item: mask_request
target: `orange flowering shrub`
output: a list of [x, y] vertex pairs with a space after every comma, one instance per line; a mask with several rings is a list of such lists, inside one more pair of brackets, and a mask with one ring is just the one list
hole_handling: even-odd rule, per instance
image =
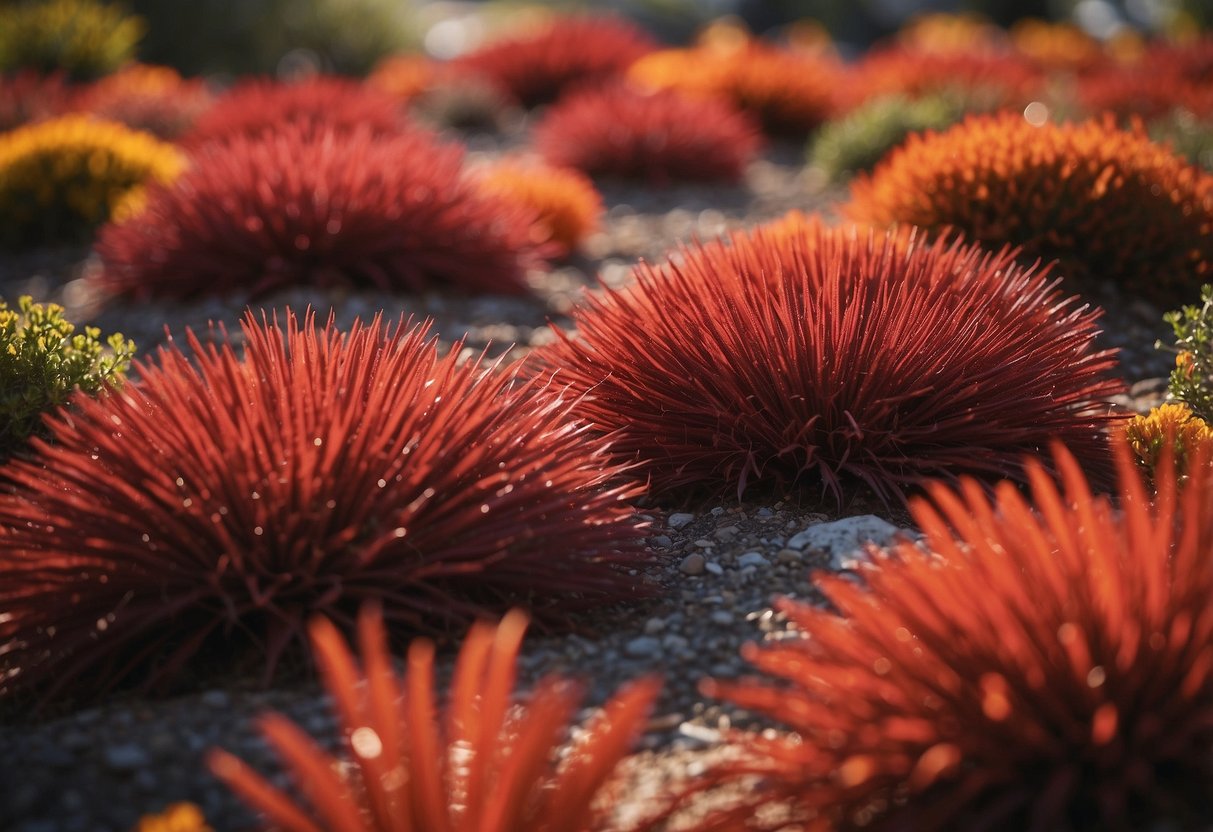
[[1166, 147], [1152, 142], [1141, 130], [1121, 131], [1108, 121], [1033, 126], [1016, 113], [973, 117], [945, 132], [911, 136], [870, 174], [853, 180], [851, 202], [843, 209], [850, 218], [880, 226], [903, 223], [940, 231], [951, 227], [970, 238], [997, 246], [1009, 243], [1022, 246], [1027, 256], [1060, 260], [1062, 275], [1111, 281], [1145, 294], [1163, 298], [1190, 292], [1213, 267], [1213, 176], [1191, 165]]
[[971, 13], [927, 13], [915, 16], [896, 34], [896, 40], [902, 47], [916, 52], [940, 54], [973, 53], [1000, 49], [1005, 46], [1006, 33], [983, 15]]
[[482, 188], [506, 201], [524, 206], [537, 216], [532, 225], [536, 242], [554, 243], [566, 254], [575, 249], [597, 228], [604, 209], [601, 197], [590, 179], [574, 169], [553, 167], [537, 163], [505, 162], [494, 165], [481, 173], [477, 180]]
[[1048, 21], [1037, 19], [1021, 19], [1010, 30], [1011, 43], [1016, 51], [1040, 68], [1051, 71], [1081, 72], [1095, 68], [1107, 60], [1100, 43], [1080, 28], [1070, 23]]
[[[830, 608], [786, 600], [780, 607], [805, 636], [747, 648], [746, 658], [782, 684], [708, 682], [704, 691], [786, 724], [795, 735], [736, 735], [739, 760], [713, 776], [762, 775], [766, 786], [706, 829], [919, 830], [1070, 830], [1074, 832], [1201, 827], [1208, 819], [1208, 784], [1213, 781], [1213, 550], [1213, 468], [1196, 468], [1181, 491], [1171, 470], [1161, 470], [1156, 499], [1145, 488], [1125, 447], [1120, 446], [1118, 501], [1093, 494], [1076, 460], [1059, 448], [1060, 487], [1036, 460], [1029, 463], [1032, 501], [1008, 482], [990, 493], [973, 481], [931, 487], [931, 501], [914, 501], [911, 512], [927, 537], [923, 546], [905, 542], [874, 556], [860, 583], [830, 574], [817, 577]], [[788, 800], [803, 827], [747, 823], [759, 803]]]
[[149, 132], [162, 138], [174, 138], [189, 129], [197, 118], [212, 104], [214, 97], [204, 81], [183, 79], [174, 69], [168, 67], [136, 64], [117, 73], [95, 82], [84, 89], [75, 102], [75, 108], [97, 116]]
[[837, 110], [839, 89], [842, 85], [843, 68], [828, 54], [776, 49], [756, 41], [749, 41], [739, 45], [708, 45], [686, 50], [663, 50], [641, 58], [629, 69], [629, 79], [640, 86], [652, 89], [673, 88], [685, 93], [717, 96], [729, 101], [737, 108], [750, 114], [770, 133], [805, 134], [832, 116]]
[[1213, 428], [1182, 403], [1169, 403], [1153, 408], [1148, 414], [1136, 416], [1123, 427], [1124, 438], [1140, 463], [1149, 471], [1157, 470], [1165, 449], [1174, 456], [1174, 463], [1181, 473], [1186, 471], [1188, 458], [1196, 455], [1199, 446], [1206, 445], [1213, 452]]
[[199, 807], [191, 803], [184, 802], [174, 804], [168, 807], [161, 813], [142, 817], [133, 832], [213, 832], [212, 828], [207, 824], [204, 816]]
[[263, 734], [285, 762], [309, 805], [309, 812], [226, 751], [211, 751], [210, 770], [284, 832], [314, 832], [318, 829], [408, 832], [525, 832], [579, 832], [602, 828], [610, 806], [598, 799], [608, 787], [611, 775], [643, 727], [660, 685], [652, 679], [630, 684], [611, 699], [558, 764], [555, 756], [581, 699], [581, 686], [553, 676], [540, 681], [519, 708], [512, 705], [517, 659], [527, 620], [521, 612], [511, 612], [496, 626], [481, 622], [471, 627], [458, 657], [448, 699], [440, 716], [434, 689], [434, 643], [419, 638], [410, 645], [403, 679], [394, 674], [381, 617], [364, 609], [357, 622], [363, 666], [360, 670], [335, 628], [323, 618], [312, 623], [310, 630], [316, 659], [341, 722], [347, 751], [354, 763], [343, 777], [338, 764], [286, 718], [273, 713], [261, 719]]
[[443, 63], [423, 55], [406, 54], [388, 56], [379, 62], [366, 80], [367, 84], [389, 93], [404, 101], [410, 101], [427, 91], [434, 83], [448, 71]]

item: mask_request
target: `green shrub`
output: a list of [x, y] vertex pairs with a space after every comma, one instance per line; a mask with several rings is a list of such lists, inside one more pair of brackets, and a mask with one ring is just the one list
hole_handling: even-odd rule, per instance
[[24, 69], [31, 69], [46, 73], [62, 71], [75, 80], [88, 80], [110, 73], [133, 60], [136, 45], [146, 29], [143, 19], [129, 14], [123, 7], [86, 0], [43, 0], [34, 3], [27, 0], [3, 8], [3, 23], [0, 27], [0, 72]]
[[35, 304], [29, 296], [22, 296], [15, 311], [0, 299], [0, 378], [4, 379], [0, 392], [0, 459], [6, 458], [40, 428], [42, 413], [66, 402], [76, 389], [95, 394], [103, 385], [121, 382], [136, 347], [117, 333], [107, 338], [108, 351], [101, 341], [98, 328], [85, 327], [83, 334], [76, 334], [74, 325], [62, 317], [62, 308], [54, 304]]
[[826, 123], [809, 145], [808, 156], [810, 164], [824, 171], [832, 181], [872, 168], [890, 150], [903, 142], [910, 133], [931, 129], [944, 129], [959, 120], [964, 113], [961, 107], [945, 97], [930, 97], [912, 100], [899, 96], [880, 97], [862, 105], [843, 118]]
[[1189, 111], [1178, 108], [1170, 115], [1152, 122], [1147, 130], [1153, 140], [1170, 143], [1175, 151], [1206, 170], [1213, 171], [1213, 119], [1201, 118]]
[[1169, 390], [1174, 399], [1187, 405], [1194, 415], [1213, 425], [1213, 285], [1206, 285], [1201, 288], [1201, 305], [1186, 305], [1182, 309], [1167, 313], [1164, 317], [1174, 330], [1175, 342], [1173, 349], [1177, 354], [1176, 365], [1170, 377]]

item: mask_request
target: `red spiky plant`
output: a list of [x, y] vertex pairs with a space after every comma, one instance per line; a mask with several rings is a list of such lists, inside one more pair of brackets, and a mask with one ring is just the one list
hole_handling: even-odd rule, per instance
[[[1213, 772], [1213, 468], [1201, 465], [1178, 494], [1174, 473], [1161, 475], [1154, 499], [1144, 487], [1124, 445], [1118, 445], [1119, 503], [1093, 494], [1077, 461], [1059, 447], [1060, 488], [1037, 460], [1028, 462], [1032, 500], [1010, 483], [1000, 484], [992, 497], [975, 482], [930, 488], [931, 501], [914, 501], [911, 511], [926, 535], [925, 548], [905, 542], [875, 558], [859, 583], [826, 574], [816, 579], [832, 611], [786, 600], [780, 607], [804, 636], [745, 651], [758, 670], [782, 682], [777, 687], [756, 680], [707, 683], [705, 692], [785, 723], [795, 736], [737, 736], [742, 759], [714, 777], [762, 774], [767, 787], [749, 801], [789, 801], [815, 830], [1068, 830], [1072, 832], [1204, 827], [1209, 818], [1208, 788]], [[741, 822], [745, 809], [709, 828], [762, 828]]]
[[679, 181], [738, 181], [762, 142], [754, 123], [726, 103], [715, 99], [686, 96], [674, 90], [641, 91], [621, 84], [606, 88], [582, 90], [567, 96], [549, 109], [534, 131], [534, 147], [551, 166], [578, 168], [591, 175], [643, 180], [660, 186]]
[[46, 75], [30, 70], [26, 70], [14, 74], [0, 75], [0, 131], [8, 131], [29, 123], [55, 117], [70, 109], [71, 96], [69, 88], [61, 74]]
[[608, 15], [560, 15], [548, 20], [536, 30], [493, 41], [451, 62], [454, 69], [483, 77], [504, 94], [528, 108], [555, 101], [572, 87], [601, 84], [620, 77], [635, 60], [656, 47], [646, 33], [628, 21]]
[[321, 829], [472, 832], [579, 832], [602, 828], [609, 809], [600, 799], [610, 787], [611, 774], [643, 728], [660, 684], [651, 678], [629, 685], [608, 702], [559, 764], [554, 759], [583, 693], [579, 685], [553, 676], [540, 681], [519, 708], [512, 706], [517, 657], [527, 621], [521, 612], [511, 612], [496, 626], [483, 622], [473, 625], [459, 653], [447, 703], [440, 717], [434, 689], [434, 644], [418, 639], [409, 646], [404, 679], [393, 673], [381, 620], [375, 612], [364, 611], [357, 622], [363, 665], [361, 672], [333, 626], [321, 618], [311, 625], [312, 647], [340, 721], [352, 767], [350, 776], [338, 775], [338, 763], [286, 718], [273, 713], [260, 719], [263, 733], [284, 761], [311, 809], [305, 809], [229, 753], [215, 749], [209, 756], [210, 770], [283, 832], [317, 832]]
[[971, 239], [996, 246], [1021, 245], [1028, 256], [1059, 260], [1063, 276], [1110, 282], [1159, 301], [1190, 293], [1213, 269], [1213, 176], [1150, 139], [1141, 129], [1119, 130], [1110, 120], [1034, 125], [1015, 112], [991, 116], [972, 116], [943, 133], [913, 134], [870, 173], [852, 180], [852, 202], [843, 209], [851, 219], [876, 225], [909, 224], [936, 231], [957, 229]]
[[215, 97], [204, 80], [185, 79], [169, 67], [136, 64], [87, 85], [75, 97], [73, 108], [169, 139], [175, 138], [188, 130], [213, 102]]
[[99, 290], [111, 296], [191, 298], [206, 294], [241, 292], [255, 297], [291, 285], [356, 285], [396, 291], [420, 291], [443, 287], [469, 292], [526, 293], [526, 268], [540, 265], [543, 248], [532, 238], [532, 214], [524, 207], [484, 193], [463, 175], [463, 149], [418, 131], [382, 138], [368, 132], [286, 125], [276, 132], [211, 142], [195, 151], [192, 167], [169, 187], [149, 188], [144, 209], [126, 221], [102, 228], [96, 248], [103, 267], [96, 279]]
[[556, 395], [539, 401], [537, 386], [502, 377], [478, 360], [459, 362], [459, 344], [442, 357], [426, 326], [358, 324], [347, 334], [287, 315], [285, 328], [248, 314], [242, 325], [246, 353], [239, 359], [228, 342], [203, 348], [191, 332], [192, 360], [172, 345], [138, 368], [139, 383], [98, 399], [77, 397], [70, 412], [47, 420], [48, 442], [34, 442], [34, 455], [5, 467], [0, 498], [0, 610], [0, 695], [27, 688], [42, 696], [95, 694], [127, 680], [164, 685], [205, 645], [238, 658], [251, 652], [268, 680], [313, 613], [349, 625], [358, 605], [380, 599], [396, 632], [435, 631], [520, 602], [550, 622], [588, 604], [618, 600], [644, 591], [643, 579], [627, 574], [644, 559], [641, 525], [624, 503], [636, 490], [611, 484], [622, 472], [569, 416], [572, 400]]
[[981, 51], [955, 52], [920, 51], [901, 48], [884, 48], [870, 51], [854, 67], [848, 89], [849, 106], [855, 107], [875, 97], [897, 95], [915, 98], [946, 94], [959, 101], [968, 109], [986, 111], [1007, 107], [1020, 109], [1042, 93], [1042, 76], [1029, 61], [1013, 53]]
[[1103, 399], [1121, 388], [1105, 374], [1115, 366], [1113, 355], [1093, 349], [1097, 313], [1063, 297], [1044, 271], [1016, 266], [1014, 251], [987, 255], [977, 247], [825, 227], [807, 221], [799, 232], [761, 230], [682, 250], [680, 259], [660, 267], [639, 265], [634, 286], [589, 297], [574, 317], [579, 337], [563, 335], [542, 354], [558, 381], [585, 395], [576, 412], [613, 438], [612, 451], [621, 459], [638, 460], [636, 473], [660, 493], [699, 491], [740, 496], [751, 486], [780, 493], [796, 487], [831, 494], [841, 501], [859, 483], [887, 500], [934, 476], [1019, 477], [1022, 455], [1042, 451], [1053, 437], [1062, 437], [1095, 469], [1108, 463], [1103, 429], [1115, 419]]
[[349, 131], [359, 130], [382, 136], [393, 136], [411, 128], [401, 101], [387, 91], [356, 80], [333, 77], [317, 76], [294, 82], [256, 79], [239, 82], [224, 94], [196, 121], [192, 130], [182, 137], [183, 144], [194, 147], [215, 139], [243, 135], [251, 136], [267, 131], [274, 131], [288, 124], [298, 125], [306, 133], [317, 133], [333, 128]]
[[650, 54], [634, 63], [628, 73], [629, 79], [644, 88], [673, 89], [689, 94], [718, 96], [754, 118], [770, 134], [802, 137], [833, 116], [840, 105], [839, 92], [844, 87], [845, 73], [833, 56], [801, 50], [776, 49], [760, 41], [748, 40], [727, 47], [707, 46], [686, 50], [667, 50]]

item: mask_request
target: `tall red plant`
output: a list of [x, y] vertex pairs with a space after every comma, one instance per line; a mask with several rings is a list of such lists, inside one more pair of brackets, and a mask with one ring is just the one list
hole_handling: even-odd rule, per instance
[[754, 123], [727, 104], [713, 98], [690, 97], [669, 89], [646, 93], [622, 84], [605, 88], [583, 90], [570, 95], [549, 109], [535, 129], [534, 146], [550, 165], [576, 168], [594, 176], [610, 176], [643, 180], [659, 185], [680, 181], [731, 181], [740, 179], [762, 141]]
[[220, 97], [194, 124], [193, 129], [181, 138], [184, 144], [193, 147], [215, 139], [255, 135], [294, 124], [305, 134], [318, 133], [330, 128], [346, 131], [359, 130], [383, 136], [392, 136], [410, 128], [402, 103], [389, 92], [359, 81], [334, 77], [316, 76], [302, 81], [284, 82], [266, 79], [255, 79], [239, 82]]
[[1115, 364], [1112, 354], [1094, 350], [1096, 313], [1061, 295], [1044, 271], [1016, 266], [1014, 251], [987, 255], [975, 246], [923, 242], [920, 236], [876, 234], [807, 222], [795, 227], [733, 235], [728, 241], [683, 249], [680, 259], [659, 267], [637, 266], [635, 286], [590, 297], [574, 317], [579, 336], [562, 335], [543, 357], [557, 380], [586, 395], [576, 409], [602, 433], [612, 434], [616, 457], [637, 461], [636, 473], [664, 493], [695, 490], [742, 495], [751, 486], [768, 489], [819, 488], [841, 499], [859, 481], [887, 499], [930, 478], [974, 474], [992, 478], [1021, 476], [1020, 460], [1025, 453], [1040, 453], [1054, 437], [1071, 444], [1085, 464], [1102, 468], [1108, 461], [1104, 428], [1114, 420], [1104, 399], [1121, 387], [1106, 374]]
[[620, 77], [635, 60], [653, 49], [655, 45], [646, 33], [627, 21], [607, 15], [584, 15], [580, 16], [557, 16], [534, 31], [493, 41], [453, 61], [454, 70], [483, 77], [504, 94], [526, 107], [553, 102], [574, 86], [597, 85]]
[[47, 420], [48, 442], [34, 442], [35, 455], [4, 468], [0, 508], [0, 695], [23, 689], [84, 696], [129, 678], [166, 682], [206, 643], [236, 654], [253, 647], [268, 679], [311, 615], [321, 612], [344, 626], [366, 600], [380, 600], [396, 633], [441, 629], [519, 602], [549, 621], [592, 603], [618, 600], [643, 590], [642, 581], [626, 572], [643, 561], [639, 524], [623, 501], [636, 491], [611, 484], [622, 472], [568, 415], [574, 400], [552, 395], [539, 402], [536, 385], [503, 379], [480, 361], [458, 361], [458, 345], [442, 357], [425, 326], [356, 325], [348, 334], [288, 315], [285, 328], [249, 316], [243, 321], [244, 359], [228, 344], [202, 347], [191, 333], [194, 362], [172, 345], [138, 370], [140, 381], [102, 398], [78, 397], [71, 412]]
[[486, 193], [463, 175], [463, 148], [415, 131], [393, 137], [378, 137], [365, 130], [345, 132], [329, 127], [314, 133], [296, 124], [276, 132], [212, 142], [194, 152], [192, 168], [170, 186], [148, 189], [145, 208], [127, 221], [106, 226], [100, 232], [96, 249], [103, 267], [97, 279], [100, 291], [117, 296], [190, 298], [208, 294], [241, 292], [255, 297], [290, 285], [357, 285], [416, 292], [443, 286], [471, 292], [526, 294], [525, 270], [541, 263], [542, 248], [531, 233], [532, 212], [524, 206]]
[[395, 677], [380, 617], [365, 611], [358, 621], [363, 666], [361, 673], [333, 625], [318, 619], [311, 628], [314, 651], [343, 728], [347, 751], [354, 764], [350, 777], [339, 776], [336, 763], [290, 721], [274, 713], [260, 720], [264, 734], [285, 762], [311, 808], [309, 812], [226, 751], [211, 752], [210, 769], [284, 832], [318, 832], [322, 829], [409, 832], [522, 832], [579, 832], [603, 828], [608, 807], [600, 800], [613, 771], [641, 730], [660, 685], [653, 679], [635, 683], [617, 693], [558, 764], [554, 757], [581, 697], [580, 686], [559, 678], [541, 680], [520, 708], [511, 707], [516, 661], [527, 617], [512, 611], [496, 626], [478, 622], [468, 633], [457, 661], [449, 699], [440, 718], [434, 692], [434, 644], [421, 639], [409, 646], [405, 678]]
[[859, 584], [834, 575], [817, 578], [833, 610], [787, 601], [781, 606], [804, 637], [746, 650], [757, 668], [782, 682], [777, 686], [753, 681], [708, 684], [705, 691], [785, 723], [796, 736], [737, 736], [741, 760], [715, 777], [760, 773], [767, 786], [743, 807], [708, 829], [765, 828], [742, 821], [757, 801], [789, 801], [810, 828], [885, 830], [1137, 830], [1151, 828], [1200, 828], [1209, 821], [1208, 785], [1213, 779], [1213, 468], [1198, 464], [1181, 491], [1171, 470], [1160, 473], [1156, 498], [1146, 492], [1125, 446], [1118, 446], [1119, 504], [1093, 494], [1074, 456], [1057, 451], [1060, 488], [1037, 460], [1028, 463], [1032, 500], [1006, 482], [992, 496], [970, 480], [957, 490], [938, 484], [911, 508], [926, 537], [925, 548], [907, 543], [878, 556]]

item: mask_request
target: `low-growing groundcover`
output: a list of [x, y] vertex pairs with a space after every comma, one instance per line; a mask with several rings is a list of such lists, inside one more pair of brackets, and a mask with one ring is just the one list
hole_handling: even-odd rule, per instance
[[1018, 267], [1013, 252], [986, 254], [979, 247], [805, 222], [781, 232], [758, 231], [682, 250], [680, 259], [658, 266], [636, 266], [634, 286], [590, 297], [575, 315], [576, 336], [557, 331], [558, 341], [541, 354], [554, 379], [582, 395], [575, 412], [612, 439], [612, 453], [662, 496], [677, 499], [691, 493], [741, 496], [751, 488], [779, 493], [792, 489], [844, 499], [863, 486], [885, 499], [901, 497], [927, 479], [972, 474], [991, 479], [1021, 477], [1021, 458], [1063, 440], [1095, 475], [1109, 470], [1105, 429], [1116, 419], [1105, 399], [1121, 387], [1110, 375], [1116, 359], [1094, 347], [1097, 314], [1063, 296], [1045, 270]]
[[285, 327], [250, 316], [244, 322], [245, 357], [238, 358], [229, 344], [204, 348], [190, 335], [196, 366], [173, 344], [137, 368], [139, 383], [96, 399], [76, 397], [73, 414], [48, 421], [49, 442], [33, 441], [34, 455], [3, 468], [0, 498], [0, 696], [27, 690], [40, 697], [90, 698], [128, 680], [167, 687], [205, 644], [218, 645], [237, 661], [251, 650], [267, 681], [315, 612], [348, 626], [362, 601], [379, 600], [396, 632], [437, 631], [518, 602], [550, 622], [582, 607], [644, 594], [642, 525], [624, 502], [636, 489], [615, 483], [623, 472], [569, 415], [572, 398], [538, 399], [538, 385], [500, 376], [480, 361], [458, 361], [458, 346], [443, 357], [424, 326], [356, 325], [348, 334], [288, 315]]

